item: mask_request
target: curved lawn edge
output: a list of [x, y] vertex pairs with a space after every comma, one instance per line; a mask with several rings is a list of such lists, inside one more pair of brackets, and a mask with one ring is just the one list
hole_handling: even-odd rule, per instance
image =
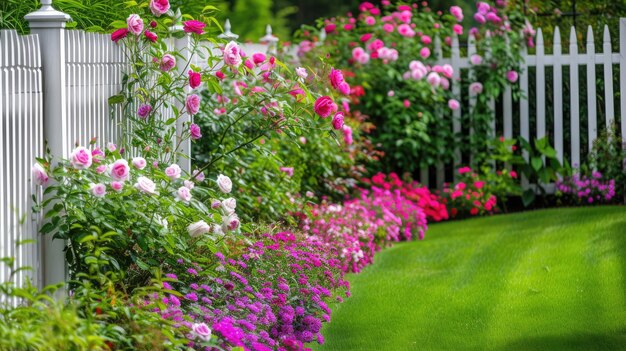
[[351, 275], [352, 295], [344, 304], [334, 306], [332, 322], [322, 330], [327, 342], [314, 350], [377, 350], [622, 350], [626, 349], [626, 206], [606, 206], [604, 207], [553, 209], [435, 224], [431, 225], [425, 241], [398, 244], [377, 254], [374, 264], [357, 275]]

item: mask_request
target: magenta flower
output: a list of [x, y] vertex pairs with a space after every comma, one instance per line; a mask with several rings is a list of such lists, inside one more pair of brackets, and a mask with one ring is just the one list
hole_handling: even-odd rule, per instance
[[190, 126], [190, 135], [191, 139], [195, 140], [199, 140], [202, 136], [200, 127], [196, 124], [192, 123]]
[[206, 24], [200, 21], [194, 20], [190, 20], [183, 22], [183, 30], [187, 33], [194, 33], [199, 35], [203, 35], [203, 30], [206, 26]]

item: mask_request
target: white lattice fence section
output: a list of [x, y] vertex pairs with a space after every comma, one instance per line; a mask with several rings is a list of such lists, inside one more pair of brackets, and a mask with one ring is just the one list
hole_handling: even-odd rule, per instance
[[[34, 35], [20, 36], [14, 31], [2, 30], [0, 34], [0, 116], [0, 188], [0, 257], [15, 257], [17, 267], [31, 266], [35, 272], [21, 271], [12, 280], [20, 284], [28, 274], [36, 283], [40, 280], [36, 273], [39, 266], [39, 247], [36, 243], [16, 247], [17, 242], [30, 239], [37, 239], [37, 229], [38, 217], [32, 214], [31, 208], [33, 204], [31, 195], [40, 196], [40, 191], [30, 181], [31, 168], [37, 156], [43, 155], [42, 121], [43, 122], [41, 57], [38, 38]], [[0, 264], [0, 282], [8, 281], [10, 272], [5, 265]]]

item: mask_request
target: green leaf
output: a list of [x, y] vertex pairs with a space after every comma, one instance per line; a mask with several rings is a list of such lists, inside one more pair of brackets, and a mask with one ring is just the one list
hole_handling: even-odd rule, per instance
[[542, 168], [543, 164], [541, 157], [537, 157], [537, 156], [531, 158], [531, 164], [534, 170], [538, 172]]
[[109, 105], [112, 105], [116, 104], [123, 103], [125, 99], [124, 95], [120, 94], [119, 94], [109, 97], [108, 101]]
[[527, 189], [522, 195], [522, 200], [525, 207], [527, 207], [532, 204], [535, 200], [536, 196], [534, 191], [531, 189]]

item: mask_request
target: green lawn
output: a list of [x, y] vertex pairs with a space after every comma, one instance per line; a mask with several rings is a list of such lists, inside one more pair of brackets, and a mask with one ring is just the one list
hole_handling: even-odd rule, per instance
[[374, 264], [360, 274], [350, 276], [353, 296], [344, 303], [334, 307], [332, 322], [323, 330], [327, 344], [315, 349], [332, 351], [355, 350], [361, 351], [446, 350], [626, 350], [626, 207], [597, 207], [589, 208], [547, 210], [430, 225], [425, 241], [399, 244], [378, 254]]

